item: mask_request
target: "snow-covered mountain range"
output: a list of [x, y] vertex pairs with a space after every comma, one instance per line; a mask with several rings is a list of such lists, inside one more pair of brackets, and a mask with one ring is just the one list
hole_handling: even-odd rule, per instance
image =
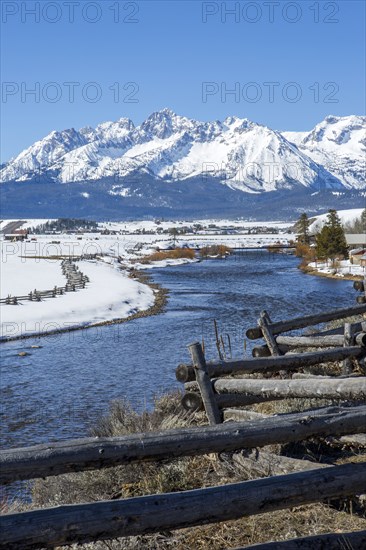
[[231, 189], [253, 194], [279, 190], [306, 189], [313, 191], [328, 189], [341, 190], [366, 188], [365, 171], [366, 139], [366, 117], [358, 116], [337, 117], [329, 116], [309, 132], [279, 132], [245, 119], [230, 117], [223, 121], [201, 122], [178, 115], [167, 109], [151, 114], [140, 126], [135, 127], [130, 119], [122, 118], [116, 121], [99, 124], [96, 128], [86, 127], [79, 130], [71, 129], [53, 132], [24, 151], [3, 166], [0, 175], [0, 182], [72, 183], [110, 181], [108, 193], [115, 196], [126, 197], [137, 191], [130, 189], [129, 181], [131, 177], [145, 176], [166, 184], [204, 176], [214, 179]]

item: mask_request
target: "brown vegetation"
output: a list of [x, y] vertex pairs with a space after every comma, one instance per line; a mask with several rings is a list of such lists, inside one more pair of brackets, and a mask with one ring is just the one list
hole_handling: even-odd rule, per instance
[[303, 258], [308, 262], [314, 261], [316, 258], [316, 254], [315, 249], [309, 246], [309, 245], [298, 241], [296, 244], [295, 252], [295, 256]]
[[151, 262], [166, 260], [171, 259], [179, 259], [183, 258], [188, 259], [195, 259], [195, 250], [188, 248], [178, 248], [171, 250], [157, 251], [148, 255], [144, 256], [140, 261], [140, 263], [147, 264]]
[[220, 244], [222, 245], [214, 245], [202, 247], [200, 250], [200, 254], [202, 258], [213, 257], [224, 257], [230, 254], [231, 250], [228, 246], [224, 245]]

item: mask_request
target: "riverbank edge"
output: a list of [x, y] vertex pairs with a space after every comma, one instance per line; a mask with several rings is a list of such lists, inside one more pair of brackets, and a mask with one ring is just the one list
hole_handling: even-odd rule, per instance
[[126, 317], [84, 325], [77, 325], [73, 327], [62, 328], [51, 331], [28, 334], [6, 337], [0, 337], [0, 344], [6, 343], [19, 340], [34, 339], [60, 334], [67, 333], [105, 326], [112, 325], [123, 324], [136, 319], [158, 315], [163, 312], [167, 303], [169, 293], [168, 289], [162, 287], [160, 284], [152, 282], [152, 276], [144, 271], [134, 270], [128, 276], [141, 283], [150, 287], [154, 292], [154, 304], [147, 309], [136, 312]]
[[298, 267], [303, 273], [309, 275], [316, 276], [338, 280], [348, 280], [352, 281], [363, 280], [363, 279], [362, 275], [358, 275], [344, 274], [341, 276], [329, 273], [324, 273], [317, 270], [306, 265], [304, 266], [300, 264]]

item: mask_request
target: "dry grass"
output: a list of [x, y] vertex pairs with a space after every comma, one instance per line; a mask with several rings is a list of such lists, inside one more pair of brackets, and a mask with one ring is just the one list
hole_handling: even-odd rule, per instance
[[164, 251], [157, 251], [151, 254], [145, 256], [140, 260], [140, 263], [147, 264], [151, 262], [160, 261], [171, 259], [195, 259], [195, 250], [188, 248], [176, 248], [176, 249]]
[[[365, 521], [357, 517], [344, 512], [337, 511], [325, 505], [317, 504], [309, 506], [305, 506], [264, 514], [229, 522], [191, 528], [148, 536], [133, 537], [83, 545], [82, 548], [90, 550], [145, 550], [220, 550], [264, 542], [271, 540], [279, 541], [302, 536], [307, 536], [331, 532], [340, 533], [365, 529]], [[347, 550], [360, 550], [349, 546], [339, 547]], [[71, 548], [81, 548], [74, 544]]]
[[[70, 503], [77, 503], [124, 498], [157, 493], [180, 491], [241, 481], [248, 478], [247, 474], [236, 469], [215, 455], [207, 455], [199, 457], [187, 457], [166, 462], [133, 464], [102, 470], [63, 475], [36, 481], [33, 488], [33, 507], [46, 507]], [[191, 549], [206, 550], [227, 548], [272, 540], [283, 540], [289, 538], [330, 532], [349, 531], [366, 528], [366, 518], [336, 510], [323, 503], [259, 515], [228, 522], [138, 537], [122, 538], [111, 541], [85, 544], [83, 548], [93, 550], [109, 550], [168, 549], [186, 550]], [[113, 402], [108, 415], [100, 420], [92, 431], [94, 436], [111, 436], [206, 424], [205, 414], [201, 413], [194, 414], [183, 411], [180, 403], [181, 393], [177, 393], [157, 398], [154, 411], [137, 414], [126, 403]], [[315, 452], [311, 445], [301, 450], [303, 454], [309, 453], [320, 455], [323, 451]], [[297, 403], [295, 409], [303, 408], [308, 403]], [[279, 445], [271, 451], [283, 452]], [[274, 402], [278, 412], [279, 402]], [[269, 406], [263, 403], [259, 408]]]

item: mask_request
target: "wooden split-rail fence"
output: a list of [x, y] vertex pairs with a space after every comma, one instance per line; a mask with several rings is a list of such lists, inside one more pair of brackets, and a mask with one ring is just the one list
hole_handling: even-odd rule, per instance
[[[345, 323], [339, 328], [321, 331], [308, 335], [285, 336], [281, 333], [292, 331], [337, 319], [342, 319], [366, 313], [366, 303], [354, 307], [307, 316], [279, 322], [272, 322], [267, 312], [263, 311], [258, 321], [258, 326], [250, 328], [246, 331], [246, 336], [252, 340], [264, 338], [265, 344], [252, 349], [253, 358], [224, 361], [223, 360], [207, 362], [201, 344], [196, 342], [188, 347], [193, 361], [190, 365], [180, 364], [176, 370], [176, 379], [184, 384], [185, 392], [181, 403], [185, 409], [194, 411], [204, 409], [211, 424], [221, 423], [226, 417], [225, 408], [242, 407], [258, 403], [291, 398], [326, 399], [357, 402], [366, 400], [366, 370], [365, 366], [366, 348], [366, 322]], [[319, 376], [297, 372], [302, 369], [337, 361], [343, 361], [342, 376]], [[244, 378], [254, 373], [268, 376], [269, 373], [277, 373], [277, 378]], [[294, 352], [294, 348], [310, 348], [314, 349], [303, 352]], [[240, 417], [246, 416], [247, 412], [238, 410], [236, 414]], [[353, 371], [356, 364], [360, 374], [356, 376]], [[234, 415], [231, 409], [230, 416]]]
[[67, 283], [63, 286], [55, 286], [51, 289], [47, 290], [39, 290], [35, 289], [31, 291], [26, 295], [20, 296], [16, 296], [8, 295], [6, 298], [0, 299], [0, 304], [13, 305], [17, 305], [22, 302], [27, 301], [41, 301], [48, 298], [54, 298], [58, 295], [62, 295], [68, 292], [74, 292], [80, 289], [84, 289], [89, 280], [88, 276], [82, 273], [77, 266], [75, 262], [81, 260], [91, 260], [96, 258], [98, 254], [90, 254], [86, 255], [66, 258], [61, 261], [61, 267], [63, 275], [65, 275]]
[[[362, 375], [366, 353], [364, 322], [343, 324], [343, 335], [333, 331], [320, 331], [311, 338], [326, 338], [330, 348], [301, 353], [282, 352], [277, 341], [282, 333], [315, 324], [366, 313], [366, 304], [274, 324], [263, 312], [256, 326], [246, 331], [249, 339], [263, 338], [271, 356], [254, 357], [246, 360], [207, 362], [200, 343], [189, 345], [192, 363], [176, 368], [177, 379], [185, 383], [184, 407], [193, 410], [204, 407], [210, 425], [116, 437], [79, 439], [0, 451], [0, 483], [7, 484], [19, 481], [149, 461], [166, 461], [182, 457], [216, 453], [239, 468], [251, 470], [258, 478], [227, 485], [178, 492], [63, 506], [6, 514], [0, 518], [0, 550], [47, 548], [140, 535], [238, 519], [244, 517], [319, 502], [326, 502], [344, 498], [356, 498], [366, 492], [366, 461], [337, 465], [320, 463], [273, 454], [266, 449], [271, 445], [300, 442], [314, 438], [323, 441], [330, 438], [340, 445], [346, 445], [349, 440], [355, 445], [366, 447], [366, 377]], [[363, 548], [366, 544], [366, 530], [349, 533], [333, 533], [274, 543], [276, 549], [296, 548], [323, 549]], [[306, 411], [267, 415], [239, 407], [269, 400], [283, 399], [289, 397], [329, 398], [334, 404]], [[340, 360], [346, 362], [347, 374], [339, 377], [299, 378], [285, 379], [289, 373], [320, 363]], [[237, 378], [229, 375], [246, 375], [252, 373], [280, 373], [281, 379]], [[261, 550], [273, 548], [270, 543], [246, 547]], [[355, 361], [361, 374], [349, 372]], [[293, 340], [284, 344], [290, 349], [299, 344]]]
[[363, 294], [358, 295], [356, 299], [356, 300], [359, 304], [363, 304], [366, 303], [366, 275], [364, 279], [365, 280], [358, 280], [354, 281], [353, 286], [355, 290], [360, 292]]

